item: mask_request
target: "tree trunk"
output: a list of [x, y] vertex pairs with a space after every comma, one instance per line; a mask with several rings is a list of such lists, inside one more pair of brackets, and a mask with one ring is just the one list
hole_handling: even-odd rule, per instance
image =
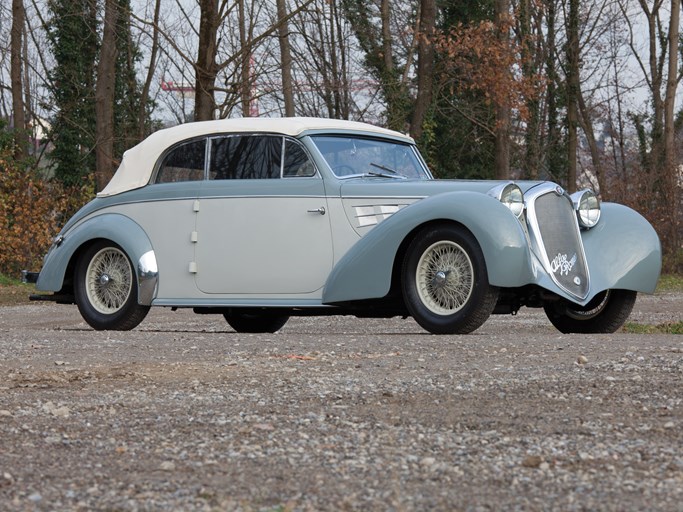
[[12, 9], [11, 46], [11, 83], [15, 148], [15, 158], [20, 159], [26, 155], [27, 149], [26, 115], [23, 97], [22, 76], [22, 38], [25, 20], [25, 12], [22, 0], [12, 0]]
[[675, 140], [675, 114], [674, 110], [676, 90], [679, 80], [678, 73], [679, 27], [681, 0], [671, 0], [671, 11], [668, 38], [669, 53], [668, 60], [668, 70], [664, 106], [664, 154], [665, 162], [662, 179], [666, 209], [671, 215], [670, 235], [668, 240], [664, 240], [670, 251], [676, 251], [679, 247], [679, 232], [678, 228], [680, 220], [679, 214], [680, 202], [678, 192], [678, 164]]
[[153, 19], [151, 48], [147, 75], [144, 83], [140, 100], [140, 107], [138, 115], [138, 140], [142, 140], [147, 134], [147, 128], [146, 124], [147, 118], [147, 106], [151, 85], [153, 80], [156, 67], [156, 60], [159, 47], [159, 23], [161, 0], [155, 0], [154, 18]]
[[285, 116], [292, 117], [295, 115], [293, 89], [292, 84], [292, 63], [289, 38], [289, 26], [286, 17], [286, 0], [277, 0], [277, 10], [279, 22], [279, 29], [278, 27], [281, 61], [282, 84], [285, 110]]
[[339, 118], [341, 107], [341, 98], [339, 88], [339, 69], [337, 45], [337, 32], [336, 27], [339, 20], [336, 15], [336, 10], [334, 2], [330, 2], [329, 31], [330, 53], [330, 59], [331, 95], [333, 110], [332, 118]]
[[[526, 105], [528, 112], [528, 119], [526, 125], [525, 139], [526, 151], [524, 166], [526, 177], [533, 180], [538, 179], [541, 155], [541, 138], [540, 134], [541, 120], [541, 115], [539, 101], [540, 94], [531, 94], [526, 101]], [[521, 50], [522, 66], [523, 75], [532, 79], [537, 75], [540, 64], [538, 50], [534, 48], [532, 34], [532, 7], [531, 0], [521, 0], [518, 7], [519, 41]], [[550, 33], [550, 26], [547, 31]]]
[[343, 27], [346, 21], [343, 16], [339, 8], [333, 3], [331, 3], [332, 13], [332, 19], [334, 19], [334, 27], [330, 28], [336, 34], [333, 53], [339, 53], [339, 65], [335, 81], [337, 85], [336, 92], [339, 98], [340, 108], [336, 114], [337, 118], [348, 120], [350, 116], [351, 104], [350, 84], [348, 78], [349, 73], [348, 68], [348, 53], [343, 31]]
[[384, 67], [388, 73], [392, 73], [394, 68], [391, 33], [390, 20], [390, 14], [391, 12], [389, 0], [381, 0], [380, 11], [382, 38], [382, 54], [384, 62]]
[[380, 7], [381, 32], [382, 80], [387, 102], [387, 123], [389, 128], [400, 131], [403, 131], [405, 127], [405, 112], [401, 103], [400, 98], [402, 94], [402, 84], [400, 84], [396, 76], [392, 44], [391, 25], [391, 12], [389, 0], [381, 0]]
[[[495, 131], [494, 154], [495, 175], [496, 179], [507, 180], [510, 176], [510, 133], [511, 115], [509, 101], [501, 97], [495, 106], [495, 116], [496, 122]], [[509, 0], [495, 0], [495, 21], [498, 28], [498, 36], [503, 41], [510, 38], [507, 23], [510, 5]]]
[[580, 116], [579, 121], [586, 137], [590, 152], [594, 170], [598, 183], [599, 192], [602, 196], [603, 201], [607, 199], [607, 188], [601, 158], [592, 124], [592, 118], [585, 103], [582, 92], [579, 89], [577, 97]]
[[577, 156], [578, 106], [579, 84], [579, 0], [570, 0], [567, 27], [567, 89], [566, 98], [567, 102], [568, 146], [568, 161], [566, 189], [571, 193], [576, 191], [577, 169]]
[[560, 130], [558, 120], [558, 76], [556, 68], [556, 23], [555, 0], [547, 0], [547, 55], [545, 68], [547, 76], [547, 123], [546, 162], [547, 168], [550, 174], [557, 173], [563, 166], [563, 152], [561, 149]]
[[433, 95], [434, 61], [434, 48], [432, 40], [436, 22], [436, 0], [420, 0], [420, 33], [415, 35], [418, 39], [417, 90], [417, 96], [415, 101], [411, 127], [412, 138], [419, 139], [423, 133], [423, 124], [428, 110], [431, 104]]
[[248, 29], [248, 23], [245, 2], [245, 0], [238, 0], [239, 32], [240, 46], [242, 53], [241, 57], [240, 88], [240, 92], [242, 111], [243, 117], [250, 117], [252, 114], [251, 79], [252, 73], [252, 55], [250, 32]]
[[[653, 8], [651, 11], [645, 0], [640, 0], [641, 7], [646, 15], [648, 22], [648, 34], [649, 56], [650, 78], [654, 114], [652, 122], [652, 149], [648, 163], [649, 171], [653, 176], [656, 174], [661, 163], [664, 152], [662, 147], [663, 139], [664, 104], [661, 94], [661, 89], [663, 77], [662, 70], [663, 63], [659, 63], [657, 48], [657, 43], [660, 39], [661, 24], [659, 22], [659, 9], [662, 5], [662, 1], [657, 1], [653, 4]], [[656, 179], [651, 180], [653, 183]]]
[[95, 94], [96, 132], [96, 169], [95, 174], [97, 191], [101, 191], [112, 177], [114, 172], [114, 157], [113, 153], [114, 139], [114, 100], [115, 92], [114, 88], [116, 76], [115, 72], [117, 55], [116, 34], [116, 28], [118, 13], [118, 0], [105, 0], [104, 26], [97, 75]]
[[200, 0], [200, 24], [199, 33], [198, 56], [195, 66], [196, 83], [195, 88], [195, 121], [213, 120], [215, 109], [215, 100], [214, 91], [217, 72], [216, 60], [216, 41], [218, 14], [218, 0]]

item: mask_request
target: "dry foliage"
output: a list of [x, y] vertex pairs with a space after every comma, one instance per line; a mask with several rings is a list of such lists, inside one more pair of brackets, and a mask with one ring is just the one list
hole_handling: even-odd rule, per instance
[[53, 238], [70, 215], [91, 198], [94, 190], [91, 179], [82, 186], [66, 188], [55, 183], [43, 181], [34, 172], [21, 169], [13, 160], [10, 152], [1, 152], [0, 157], [0, 238], [3, 244], [0, 253], [0, 274], [17, 277], [22, 269], [39, 270], [42, 263], [42, 258], [49, 247]]
[[441, 86], [449, 87], [458, 92], [473, 92], [481, 95], [486, 103], [493, 106], [506, 106], [517, 112], [517, 116], [523, 121], [528, 118], [527, 101], [541, 94], [544, 88], [544, 78], [540, 75], [527, 76], [522, 73], [523, 66], [521, 45], [510, 36], [513, 20], [510, 19], [499, 25], [487, 20], [476, 24], [468, 25], [458, 24], [447, 33], [436, 36], [434, 41], [436, 49], [441, 58], [444, 72]]
[[609, 200], [629, 206], [644, 215], [658, 233], [663, 248], [663, 271], [666, 273], [683, 274], [683, 251], [678, 242], [683, 224], [680, 211], [670, 208], [671, 204], [677, 201], [682, 204], [681, 187], [668, 187], [657, 186], [657, 175], [636, 164], [628, 173], [608, 176]]

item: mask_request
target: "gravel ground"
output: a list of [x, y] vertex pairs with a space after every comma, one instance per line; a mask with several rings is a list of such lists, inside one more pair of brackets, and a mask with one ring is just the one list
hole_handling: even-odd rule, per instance
[[[492, 317], [480, 330], [469, 336], [431, 336], [410, 320], [363, 320], [342, 317], [293, 319], [275, 335], [237, 335], [217, 316], [198, 316], [186, 311], [155, 310], [132, 332], [93, 332], [82, 322], [75, 307], [35, 304], [0, 307], [0, 510], [240, 510], [244, 511], [337, 510], [681, 510], [683, 499], [683, 337], [672, 335], [562, 335], [553, 329], [540, 311], [522, 310], [517, 317]], [[631, 320], [647, 324], [683, 320], [683, 293], [640, 297]]]

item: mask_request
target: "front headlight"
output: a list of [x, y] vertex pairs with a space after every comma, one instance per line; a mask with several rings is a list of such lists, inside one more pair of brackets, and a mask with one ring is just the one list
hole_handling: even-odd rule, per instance
[[520, 218], [524, 210], [524, 200], [522, 191], [519, 186], [513, 183], [508, 183], [494, 187], [488, 193], [503, 203], [517, 218]]
[[600, 205], [598, 197], [590, 190], [583, 190], [570, 195], [575, 208], [580, 226], [588, 229], [593, 227], [599, 222], [600, 216]]

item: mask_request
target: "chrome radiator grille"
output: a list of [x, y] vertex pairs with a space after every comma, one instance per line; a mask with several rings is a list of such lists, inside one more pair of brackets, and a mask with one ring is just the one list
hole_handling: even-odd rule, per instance
[[528, 210], [530, 227], [536, 242], [545, 267], [549, 274], [556, 284], [575, 297], [582, 299], [588, 295], [589, 289], [589, 276], [579, 229], [573, 205], [567, 196], [559, 194], [554, 190], [536, 196]]

